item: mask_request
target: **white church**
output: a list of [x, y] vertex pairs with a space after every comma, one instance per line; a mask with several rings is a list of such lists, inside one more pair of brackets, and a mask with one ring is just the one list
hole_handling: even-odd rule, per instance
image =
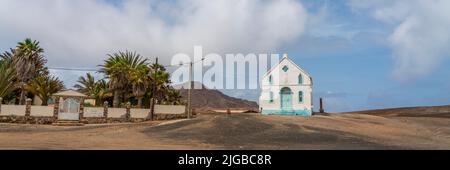
[[313, 108], [312, 99], [312, 87], [313, 83], [312, 78], [306, 71], [301, 68], [288, 58], [287, 54], [284, 54], [282, 59], [265, 74], [264, 75], [261, 80], [261, 88], [262, 90], [259, 102], [261, 113], [268, 115], [274, 114], [281, 115], [292, 115], [311, 116]]

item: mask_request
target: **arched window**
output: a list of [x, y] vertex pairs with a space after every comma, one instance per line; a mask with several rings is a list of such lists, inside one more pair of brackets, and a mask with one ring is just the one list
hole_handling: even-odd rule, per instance
[[303, 101], [303, 92], [301, 91], [300, 90], [298, 94], [299, 100], [299, 102], [302, 103]]
[[298, 77], [298, 84], [303, 84], [303, 78], [302, 74], [299, 74]]
[[269, 84], [273, 84], [272, 81], [273, 83], [272, 76], [273, 75], [270, 75], [269, 78]]
[[273, 103], [274, 99], [273, 101], [274, 96], [272, 95], [274, 95], [272, 91], [270, 93], [270, 98], [269, 102], [272, 103]]

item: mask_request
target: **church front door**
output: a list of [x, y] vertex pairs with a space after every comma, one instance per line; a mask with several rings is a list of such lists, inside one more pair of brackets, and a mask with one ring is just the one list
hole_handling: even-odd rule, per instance
[[286, 87], [285, 87], [281, 89], [280, 94], [281, 98], [280, 96], [281, 109], [284, 110], [292, 110], [292, 92], [290, 88]]

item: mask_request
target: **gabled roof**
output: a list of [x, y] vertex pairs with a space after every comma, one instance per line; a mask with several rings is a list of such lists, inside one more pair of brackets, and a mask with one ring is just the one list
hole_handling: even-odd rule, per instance
[[301, 68], [294, 62], [290, 59], [289, 58], [287, 54], [284, 54], [281, 60], [268, 71], [264, 74], [262, 78], [266, 77], [268, 75], [279, 65], [284, 61], [282, 60], [286, 60], [293, 64], [294, 66], [304, 73], [309, 77], [311, 77], [310, 74]]
[[78, 92], [74, 90], [63, 90], [65, 91], [61, 91], [57, 93], [53, 94], [53, 96], [68, 97], [80, 97], [87, 98], [88, 96], [79, 92]]

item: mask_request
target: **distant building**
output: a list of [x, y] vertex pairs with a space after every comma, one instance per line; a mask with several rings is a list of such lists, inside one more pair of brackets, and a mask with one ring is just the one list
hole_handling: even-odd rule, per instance
[[[39, 97], [35, 95], [34, 97], [33, 95], [32, 104], [33, 105], [40, 105], [38, 106], [42, 105], [42, 101]], [[54, 100], [51, 96], [48, 101], [47, 100], [48, 105], [52, 105], [54, 104]]]
[[[88, 97], [86, 97], [84, 101], [84, 104], [87, 105], [96, 106], [96, 100], [92, 98]], [[33, 98], [32, 106], [33, 105], [40, 105], [42, 104], [42, 100], [37, 96], [35, 95]], [[50, 97], [47, 103], [49, 104], [47, 105], [53, 105], [55, 103], [54, 99], [55, 97], [53, 96], [51, 97]], [[74, 90], [69, 90], [71, 89], [67, 90], [66, 90], [67, 92], [66, 93], [70, 92], [74, 94], [79, 93]]]
[[262, 91], [259, 101], [260, 109], [262, 113], [267, 115], [271, 114], [284, 115], [294, 115], [311, 116], [313, 108], [312, 99], [312, 86], [313, 84], [312, 77], [305, 71], [288, 58], [287, 54], [285, 54], [278, 64], [277, 64], [262, 77], [261, 87]]

